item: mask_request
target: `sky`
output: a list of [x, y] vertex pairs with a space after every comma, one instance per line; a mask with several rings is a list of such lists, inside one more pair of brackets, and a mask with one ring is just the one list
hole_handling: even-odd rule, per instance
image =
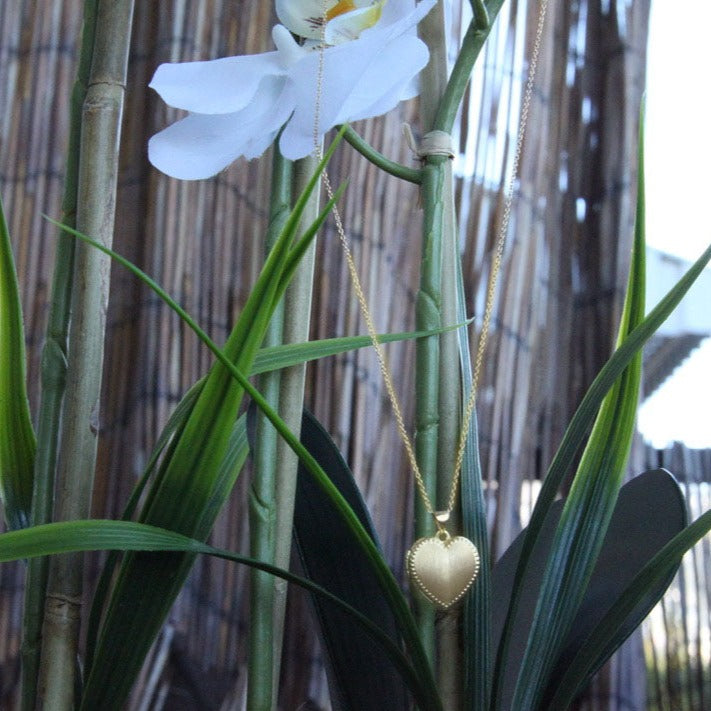
[[[711, 49], [708, 42], [708, 29], [711, 25], [711, 2], [707, 0], [652, 0], [651, 11], [647, 79], [647, 107], [645, 140], [646, 180], [647, 242], [650, 246], [689, 260], [695, 260], [711, 241], [711, 220], [708, 216], [708, 204], [711, 199], [711, 180], [708, 175], [711, 162], [711, 125], [709, 118], [708, 68], [711, 64]], [[711, 339], [707, 339], [641, 407], [638, 426], [647, 440], [661, 448], [676, 440], [692, 447], [711, 447]], [[709, 308], [709, 304], [698, 304], [699, 308]], [[687, 298], [694, 299], [693, 287]]]

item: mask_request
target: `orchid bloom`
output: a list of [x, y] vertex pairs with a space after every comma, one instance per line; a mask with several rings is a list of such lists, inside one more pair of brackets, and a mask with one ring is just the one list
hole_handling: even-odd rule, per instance
[[[241, 156], [251, 159], [263, 154], [284, 125], [278, 146], [287, 159], [300, 159], [313, 151], [320, 52], [314, 49], [325, 39], [318, 131], [321, 135], [337, 124], [381, 115], [417, 93], [416, 77], [428, 61], [428, 49], [416, 35], [415, 27], [437, 0], [344, 0], [328, 0], [325, 26], [322, 0], [276, 0], [277, 14], [282, 23], [271, 30], [276, 51], [200, 62], [165, 64], [159, 66], [150, 84], [168, 105], [189, 111], [186, 117], [153, 136], [149, 142], [149, 160], [161, 171], [179, 179], [210, 178]], [[303, 44], [297, 43], [292, 33], [304, 38]]]

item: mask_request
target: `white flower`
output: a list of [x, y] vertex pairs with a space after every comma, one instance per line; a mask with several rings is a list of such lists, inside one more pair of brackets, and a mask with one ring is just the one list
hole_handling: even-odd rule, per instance
[[[241, 156], [251, 159], [262, 154], [285, 124], [279, 143], [282, 154], [289, 159], [303, 158], [313, 150], [319, 52], [313, 50], [315, 33], [321, 37], [321, 0], [277, 0], [277, 13], [286, 26], [276, 25], [271, 32], [277, 51], [198, 62], [159, 65], [150, 84], [168, 105], [189, 111], [188, 116], [153, 136], [149, 142], [149, 160], [161, 171], [178, 179], [198, 179], [213, 176]], [[415, 27], [437, 0], [424, 0], [416, 5], [414, 0], [331, 0], [325, 34], [329, 46], [324, 51], [324, 66], [319, 117], [320, 134], [341, 123], [381, 115], [417, 93], [416, 77], [428, 61], [428, 49], [416, 36]], [[289, 30], [306, 37], [306, 44], [298, 45]]]

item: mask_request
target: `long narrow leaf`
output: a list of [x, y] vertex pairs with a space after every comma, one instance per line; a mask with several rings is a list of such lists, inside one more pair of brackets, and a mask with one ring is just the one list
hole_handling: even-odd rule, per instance
[[[549, 676], [554, 667], [584, 596], [606, 533], [623, 478], [632, 441], [641, 374], [641, 352], [638, 351], [604, 400], [583, 454], [562, 513], [546, 569], [513, 700], [513, 708], [536, 708], [549, 682]], [[634, 243], [626, 296], [619, 331], [618, 346], [643, 319], [645, 290], [644, 186], [643, 137], [640, 129], [638, 196]]]
[[[181, 430], [190, 414], [204, 382], [204, 378], [200, 378], [184, 395], [169, 418], [156, 443], [142, 475], [131, 494], [122, 514], [122, 520], [130, 520], [134, 514], [140, 499], [151, 477], [155, 471], [160, 457], [177, 432]], [[111, 582], [120, 554], [114, 550], [109, 555], [98, 580], [92, 601], [87, 627], [85, 662], [86, 668], [91, 668], [101, 619], [109, 592]]]
[[[242, 383], [237, 381], [219, 360], [213, 366], [188, 417], [167, 457], [162, 462], [156, 482], [152, 485], [140, 515], [141, 522], [166, 528], [203, 540], [208, 536], [218, 512], [227, 498], [241, 467], [240, 460], [232, 467], [226, 466], [234, 423], [245, 392]], [[117, 709], [129, 691], [147, 653], [186, 577], [193, 562], [191, 557], [170, 555], [154, 556], [132, 553], [123, 562], [109, 602], [82, 698], [82, 709]], [[292, 252], [301, 242], [295, 242], [296, 227], [308, 195], [303, 194], [273, 247], [224, 348], [228, 360], [239, 372], [249, 372], [276, 304], [276, 296], [283, 287], [285, 270], [290, 267]], [[333, 146], [317, 169], [320, 173], [332, 151]], [[310, 183], [311, 191], [317, 182], [315, 177]]]
[[32, 425], [26, 391], [24, 331], [17, 279], [8, 230], [2, 205], [0, 200], [0, 492], [4, 506], [6, 519], [11, 529], [23, 528], [29, 524], [31, 513], [33, 472], [36, 447], [36, 439]]
[[[492, 658], [491, 631], [491, 564], [486, 512], [479, 451], [476, 413], [472, 414], [461, 474], [461, 499], [463, 534], [474, 542], [479, 552], [481, 561], [479, 574], [472, 591], [465, 600], [463, 636], [465, 707], [468, 711], [477, 711], [488, 708], [491, 691]], [[462, 380], [462, 398], [465, 403], [469, 397], [472, 386], [469, 339], [465, 328], [458, 331]], [[457, 259], [458, 318], [463, 319], [466, 312], [461, 262]]]
[[[341, 337], [267, 347], [260, 349], [255, 358], [252, 368], [252, 374], [259, 374], [270, 371], [285, 368], [326, 357], [343, 354], [349, 351], [372, 346], [372, 340], [369, 335]], [[447, 332], [467, 325], [470, 321], [463, 321], [455, 325], [429, 331], [418, 331], [382, 334], [378, 335], [378, 343], [389, 343], [422, 338]]]
[[427, 695], [418, 696], [420, 681], [410, 663], [396, 643], [366, 616], [311, 580], [255, 559], [212, 546], [169, 530], [135, 522], [106, 520], [83, 520], [46, 524], [0, 535], [0, 563], [36, 557], [65, 553], [95, 551], [125, 551], [163, 553], [169, 552], [186, 554], [192, 557], [198, 554], [210, 555], [265, 571], [296, 585], [338, 607], [361, 624], [376, 642], [382, 646], [391, 662], [395, 665], [413, 690], [422, 709], [429, 709]]
[[593, 381], [571, 420], [547, 473], [527, 530], [521, 566], [517, 569], [513, 594], [503, 638], [497, 652], [494, 680], [496, 684], [501, 684], [504, 677], [501, 665], [506, 655], [506, 646], [521, 590], [521, 584], [525, 571], [525, 563], [535, 543], [548, 510], [553, 502], [563, 478], [570, 470], [572, 461], [584, 441], [604, 397], [627, 365], [644, 344], [657, 330], [683, 298], [711, 259], [710, 245], [679, 281], [637, 327], [624, 340]]
[[[429, 662], [420, 642], [417, 628], [406, 601], [392, 573], [358, 519], [310, 453], [304, 447], [244, 375], [186, 312], [152, 279], [129, 261], [114, 252], [108, 251], [111, 256], [139, 278], [161, 298], [189, 326], [229, 372], [266, 416], [329, 496], [344, 518], [370, 559], [386, 596], [392, 606], [418, 676], [428, 695], [429, 701], [424, 707], [436, 711], [441, 705]], [[101, 249], [104, 248], [88, 237], [70, 229], [71, 234]]]

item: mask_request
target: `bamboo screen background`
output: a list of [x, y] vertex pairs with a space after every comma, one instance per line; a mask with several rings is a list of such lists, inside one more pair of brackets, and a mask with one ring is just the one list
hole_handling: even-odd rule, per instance
[[[494, 552], [498, 556], [521, 527], [522, 482], [538, 479], [550, 460], [574, 407], [610, 350], [621, 301], [633, 223], [637, 115], [643, 88], [649, 0], [634, 3], [551, 0], [511, 223], [479, 404], [479, 422]], [[146, 162], [146, 139], [176, 117], [146, 86], [158, 63], [268, 51], [273, 4], [246, 0], [163, 0], [137, 3], [123, 137], [115, 248], [149, 272], [189, 310], [218, 342], [224, 340], [262, 262], [269, 161], [239, 162], [212, 180], [186, 184], [162, 176]], [[36, 411], [38, 369], [52, 265], [54, 235], [40, 214], [59, 215], [68, 111], [82, 2], [4, 0], [0, 5], [0, 185], [16, 254], [27, 327], [31, 402]], [[94, 515], [117, 516], [166, 418], [187, 387], [206, 371], [211, 360], [192, 335], [155, 297], [119, 268], [113, 268]], [[456, 137], [459, 147], [457, 195], [470, 313], [480, 315], [482, 288], [503, 206], [523, 84], [539, 6], [527, 0], [509, 0], [467, 101]], [[215, 560], [199, 560], [146, 669], [131, 708], [240, 708], [244, 681], [247, 571]], [[364, 351], [318, 362], [307, 370], [307, 402], [341, 445], [368, 501], [387, 556], [398, 574], [402, 574], [402, 554], [410, 539], [412, 485], [372, 353]], [[351, 178], [342, 213], [379, 331], [411, 330], [418, 271], [417, 190], [378, 173], [352, 150], [340, 150], [331, 168], [334, 181]], [[348, 284], [345, 262], [331, 226], [319, 240], [312, 323], [312, 338], [366, 332]], [[281, 701], [284, 709], [328, 707], [325, 681], [304, 598], [291, 596]], [[645, 709], [646, 683], [640, 637], [634, 637], [603, 673], [579, 708]], [[0, 568], [0, 707], [8, 706], [17, 686], [22, 567]], [[404, 163], [413, 161], [400, 133], [403, 120], [418, 124], [415, 104], [356, 127], [372, 144]], [[247, 470], [212, 535], [216, 545], [247, 550]], [[411, 423], [413, 355], [412, 345], [389, 346], [395, 382]], [[659, 665], [654, 694], [666, 688], [665, 665]], [[630, 471], [641, 472], [645, 453], [638, 447]], [[97, 574], [98, 558], [89, 559], [88, 582]], [[454, 0], [455, 36], [459, 2]]]

